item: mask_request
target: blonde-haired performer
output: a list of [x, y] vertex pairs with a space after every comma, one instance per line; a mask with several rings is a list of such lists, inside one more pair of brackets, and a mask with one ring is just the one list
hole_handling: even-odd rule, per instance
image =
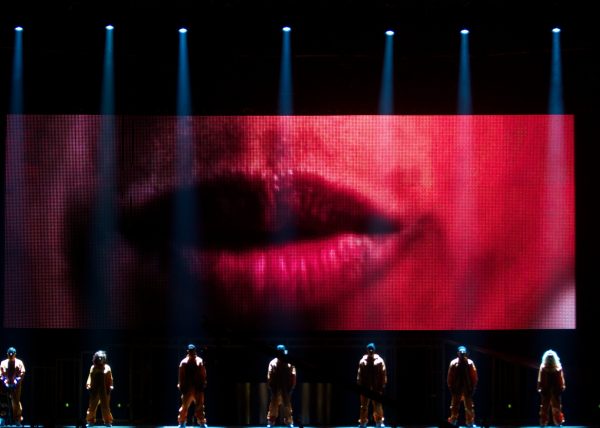
[[565, 420], [562, 410], [561, 395], [565, 388], [565, 381], [562, 366], [559, 358], [556, 352], [550, 349], [543, 354], [538, 376], [537, 387], [541, 397], [541, 401], [539, 414], [540, 418], [540, 425], [544, 426], [548, 425], [549, 417], [549, 410], [551, 410], [554, 425], [560, 425], [564, 424]]

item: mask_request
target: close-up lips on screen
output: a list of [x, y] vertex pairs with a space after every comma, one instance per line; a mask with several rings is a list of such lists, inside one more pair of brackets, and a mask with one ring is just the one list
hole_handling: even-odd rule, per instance
[[[285, 172], [287, 173], [262, 175], [240, 174], [226, 175], [214, 180], [201, 181], [194, 186], [167, 190], [137, 205], [122, 204], [119, 219], [120, 233], [137, 251], [184, 258], [189, 270], [200, 282], [217, 286], [223, 294], [245, 294], [258, 300], [275, 295], [281, 298], [298, 294], [299, 298], [289, 300], [297, 305], [318, 305], [369, 284], [385, 272], [430, 230], [437, 229], [432, 216], [393, 218], [383, 213], [370, 200], [353, 189], [326, 180], [316, 174]], [[176, 223], [182, 217], [176, 213], [177, 209], [195, 212], [189, 224]], [[126, 195], [124, 201], [136, 200]], [[311, 290], [299, 295], [298, 290]], [[188, 231], [175, 231], [187, 227]]]

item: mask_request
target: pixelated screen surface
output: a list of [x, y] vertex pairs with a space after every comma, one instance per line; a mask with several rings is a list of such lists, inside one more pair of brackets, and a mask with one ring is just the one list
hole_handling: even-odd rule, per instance
[[574, 146], [573, 117], [556, 115], [498, 116], [346, 116], [108, 117], [79, 115], [8, 116], [6, 144], [4, 326], [34, 328], [133, 328], [160, 323], [182, 312], [247, 328], [281, 327], [304, 330], [575, 329]]

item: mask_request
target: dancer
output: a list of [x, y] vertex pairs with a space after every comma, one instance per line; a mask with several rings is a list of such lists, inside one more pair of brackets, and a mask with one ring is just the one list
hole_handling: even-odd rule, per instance
[[[369, 343], [366, 348], [366, 353], [359, 362], [357, 377], [357, 384], [369, 392], [381, 395], [384, 391], [387, 381], [387, 375], [385, 363], [379, 354], [375, 353], [376, 348], [374, 343]], [[383, 407], [381, 402], [371, 398], [371, 395], [360, 394], [360, 407], [359, 424], [361, 428], [367, 427], [369, 405], [372, 401], [373, 413], [373, 418], [377, 427], [384, 427], [384, 420]]]
[[556, 352], [550, 349], [543, 354], [538, 376], [537, 385], [538, 392], [540, 393], [541, 401], [539, 414], [540, 418], [540, 425], [544, 426], [548, 425], [549, 417], [549, 411], [551, 410], [553, 424], [559, 426], [565, 423], [565, 419], [562, 410], [562, 404], [561, 397], [562, 393], [565, 389], [565, 383], [564, 374], [560, 360]]

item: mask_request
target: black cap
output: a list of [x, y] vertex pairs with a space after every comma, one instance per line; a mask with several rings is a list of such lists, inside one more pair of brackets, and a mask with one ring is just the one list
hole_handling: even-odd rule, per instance
[[186, 349], [187, 349], [188, 352], [195, 351], [196, 349], [195, 345], [193, 344], [188, 344]]
[[16, 355], [16, 349], [13, 347], [9, 347], [7, 351], [7, 355], [11, 356]]
[[373, 351], [373, 353], [376, 349], [376, 347], [374, 343], [369, 343], [366, 348], [369, 351]]

